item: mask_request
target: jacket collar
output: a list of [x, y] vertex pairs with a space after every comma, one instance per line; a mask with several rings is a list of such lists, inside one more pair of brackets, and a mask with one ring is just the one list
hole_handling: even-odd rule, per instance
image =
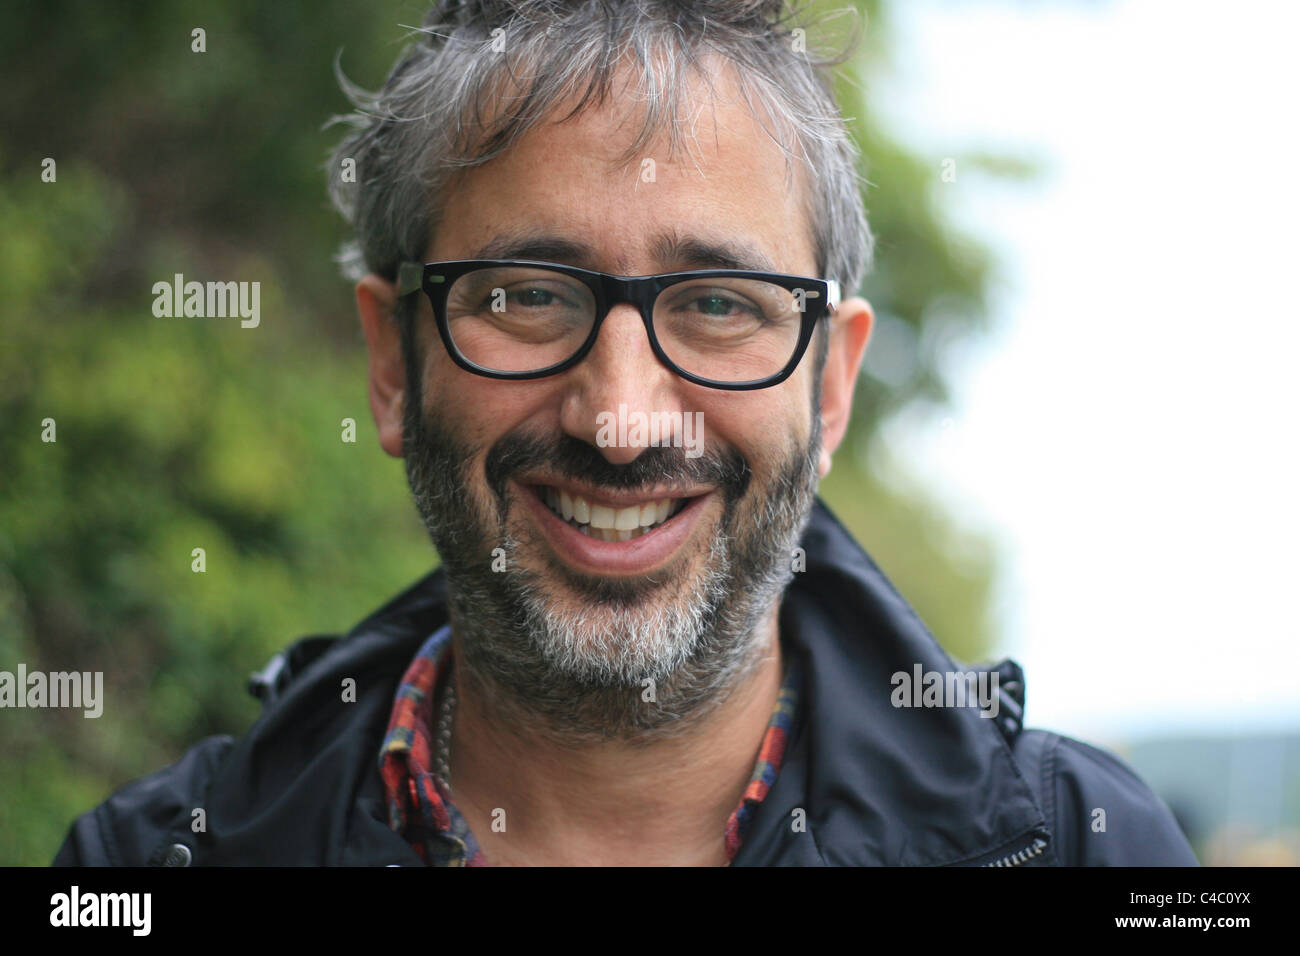
[[1043, 816], [994, 719], [981, 717], [976, 707], [896, 708], [891, 703], [894, 673], [963, 671], [941, 647], [867, 554], [819, 500], [802, 540], [808, 569], [797, 574], [783, 600], [780, 618], [782, 641], [802, 658], [806, 669], [803, 707], [780, 774], [756, 816], [735, 864], [928, 865], [992, 862], [1047, 834]]

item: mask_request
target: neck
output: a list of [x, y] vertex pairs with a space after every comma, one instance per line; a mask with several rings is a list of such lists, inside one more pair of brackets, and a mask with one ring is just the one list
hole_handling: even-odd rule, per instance
[[[759, 626], [754, 659], [708, 710], [696, 710], [669, 734], [656, 732], [640, 736], [602, 737], [598, 727], [581, 739], [555, 736], [508, 701], [466, 662], [458, 635], [453, 634], [457, 704], [450, 745], [453, 798], [491, 864], [503, 865], [725, 865], [724, 829], [748, 784], [784, 675], [775, 605]], [[659, 696], [656, 706], [672, 707], [672, 700]]]

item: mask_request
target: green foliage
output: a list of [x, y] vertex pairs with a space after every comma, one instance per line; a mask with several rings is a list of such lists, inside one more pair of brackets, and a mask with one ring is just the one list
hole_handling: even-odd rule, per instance
[[[128, 781], [168, 764], [205, 734], [242, 732], [258, 711], [244, 690], [248, 674], [297, 635], [344, 630], [436, 562], [410, 501], [401, 465], [379, 452], [366, 398], [366, 363], [349, 296], [330, 259], [344, 231], [324, 203], [322, 164], [335, 137], [319, 127], [347, 106], [331, 75], [336, 50], [350, 76], [369, 87], [379, 83], [424, 3], [290, 5], [238, 0], [220, 5], [154, 2], [133, 5], [129, 24], [115, 5], [71, 2], [20, 5], [7, 13], [0, 54], [19, 82], [0, 93], [6, 151], [0, 159], [0, 631], [0, 669], [104, 671], [106, 706], [98, 720], [65, 711], [5, 711], [0, 720], [0, 862], [48, 863], [73, 817]], [[878, 269], [864, 288], [883, 318], [915, 330], [908, 376], [887, 383], [863, 376], [853, 430], [823, 493], [946, 644], [970, 658], [989, 646], [988, 598], [994, 566], [987, 544], [963, 535], [919, 490], [888, 487], [859, 465], [882, 417], [905, 402], [944, 398], [936, 355], [923, 347], [942, 326], [971, 330], [983, 316], [988, 257], [946, 225], [937, 212], [938, 166], [912, 154], [876, 125], [868, 98], [846, 83], [839, 90], [869, 163], [868, 209], [879, 240]], [[254, 334], [228, 319], [178, 320], [153, 317], [151, 284], [179, 272], [199, 281], [239, 275], [262, 282], [262, 325]], [[58, 183], [40, 182], [41, 158], [58, 158]], [[190, 30], [206, 28], [208, 53], [190, 53]], [[865, 56], [883, 56], [883, 31], [873, 28]], [[356, 420], [356, 444], [340, 441], [342, 419]], [[57, 443], [39, 440], [46, 417], [57, 421]], [[191, 551], [206, 551], [206, 574], [191, 571]]]
[[[59, 236], [81, 235], [80, 255], [93, 259], [112, 233], [106, 222], [125, 200], [106, 183], [67, 167], [54, 187], [30, 176], [13, 183], [0, 208], [0, 261], [23, 281], [9, 289], [0, 359], [0, 669], [104, 671], [104, 715], [90, 720], [78, 712], [6, 710], [0, 720], [0, 860], [47, 863], [72, 818], [121, 784], [163, 766], [203, 735], [242, 731], [256, 716], [257, 704], [244, 692], [248, 675], [294, 635], [342, 631], [436, 562], [407, 493], [400, 463], [378, 454], [366, 397], [363, 353], [299, 352], [299, 332], [271, 321], [254, 335], [230, 320], [155, 319], [144, 296], [132, 304], [97, 302], [93, 288], [68, 275]], [[344, 418], [356, 420], [356, 444], [341, 441]], [[39, 440], [45, 418], [55, 419], [57, 442]], [[206, 551], [206, 573], [190, 569], [196, 546]]]

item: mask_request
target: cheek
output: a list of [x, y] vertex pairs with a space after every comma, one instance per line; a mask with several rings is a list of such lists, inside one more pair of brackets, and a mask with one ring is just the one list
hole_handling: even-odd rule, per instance
[[482, 484], [485, 459], [493, 446], [505, 436], [524, 428], [544, 429], [551, 420], [550, 409], [557, 404], [550, 385], [543, 382], [504, 382], [469, 373], [454, 364], [438, 339], [425, 362], [422, 401], [425, 415], [438, 421], [457, 436], [458, 441], [470, 451], [470, 458], [465, 467], [474, 484]]
[[426, 340], [422, 384], [422, 402], [425, 414], [437, 419], [457, 434], [462, 441], [472, 444], [477, 451], [482, 449], [485, 441], [491, 442], [490, 424], [505, 420], [510, 393], [499, 382], [469, 373], [455, 365], [447, 354], [435, 329], [432, 342]]
[[799, 398], [799, 393], [788, 382], [769, 391], [774, 394], [758, 399], [760, 391], [736, 394], [744, 397], [740, 400], [703, 408], [706, 440], [722, 448], [733, 447], [743, 455], [760, 481], [766, 481], [774, 468], [783, 466], [794, 448], [804, 448], [810, 435], [810, 401], [808, 397]]

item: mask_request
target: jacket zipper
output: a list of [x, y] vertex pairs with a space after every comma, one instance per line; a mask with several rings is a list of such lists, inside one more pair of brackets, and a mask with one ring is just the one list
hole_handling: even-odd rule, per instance
[[1011, 867], [1018, 866], [1041, 854], [1047, 846], [1046, 840], [1041, 837], [1035, 837], [1032, 843], [1019, 851], [1002, 857], [994, 861], [984, 864], [987, 867]]

